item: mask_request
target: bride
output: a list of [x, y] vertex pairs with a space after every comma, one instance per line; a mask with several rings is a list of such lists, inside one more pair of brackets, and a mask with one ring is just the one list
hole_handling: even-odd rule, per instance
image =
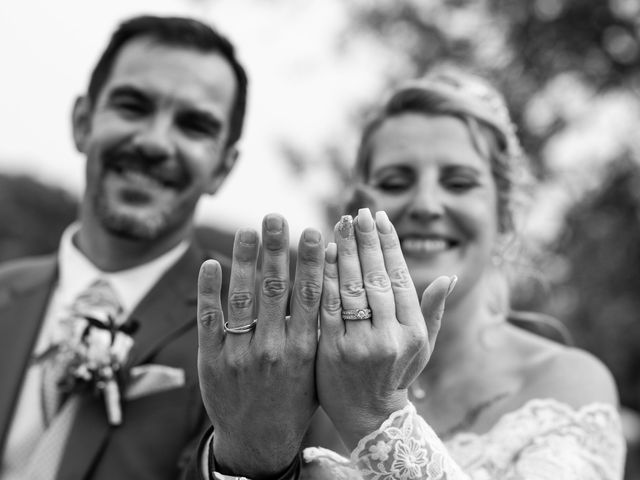
[[[335, 228], [335, 240], [326, 247], [322, 297], [319, 302], [320, 338], [315, 348], [306, 342], [294, 349], [280, 348], [282, 357], [269, 357], [269, 369], [265, 368], [264, 344], [277, 345], [273, 337], [260, 332], [262, 319], [258, 314], [257, 328], [240, 325], [245, 350], [263, 349], [240, 369], [226, 365], [200, 367], [207, 404], [207, 374], [236, 389], [234, 408], [244, 409], [246, 425], [232, 428], [220, 402], [207, 406], [216, 430], [210, 469], [269, 478], [461, 479], [622, 479], [625, 449], [618, 413], [616, 388], [608, 370], [593, 356], [520, 329], [509, 322], [501, 257], [504, 244], [515, 240], [514, 204], [523, 157], [502, 97], [484, 82], [467, 74], [444, 72], [400, 88], [363, 132], [356, 167], [355, 219], [346, 214]], [[311, 377], [317, 398], [351, 455], [349, 460], [322, 446], [305, 449], [302, 462], [281, 463], [301, 441], [301, 435], [275, 435], [302, 430], [315, 408]], [[304, 290], [295, 279], [291, 319], [283, 319], [282, 337], [296, 331], [295, 306]], [[269, 375], [304, 350], [307, 359], [269, 381]], [[313, 257], [303, 247], [303, 264]], [[310, 436], [331, 447], [331, 439]], [[231, 330], [234, 349], [241, 342]], [[250, 375], [252, 365], [262, 376]], [[316, 368], [305, 367], [313, 357]]]

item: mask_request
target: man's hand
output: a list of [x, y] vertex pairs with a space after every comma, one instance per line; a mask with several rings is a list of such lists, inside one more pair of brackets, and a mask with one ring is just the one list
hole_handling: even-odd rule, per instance
[[[259, 247], [258, 233], [250, 229], [239, 230], [235, 237], [228, 304], [228, 318], [224, 320], [220, 301], [221, 275], [220, 265], [212, 260], [205, 262], [200, 270], [198, 296], [199, 342], [198, 368], [204, 404], [214, 427], [214, 455], [220, 472], [251, 477], [268, 476], [284, 470], [293, 460], [299, 450], [303, 436], [317, 407], [314, 367], [317, 344], [317, 322], [323, 275], [324, 247], [320, 233], [310, 229], [305, 230], [299, 242], [298, 259], [291, 300], [291, 317], [286, 317], [289, 288], [289, 242], [288, 227], [284, 217], [270, 213], [263, 221], [263, 248], [261, 288], [256, 292], [256, 265]], [[228, 327], [235, 328], [251, 324], [255, 318], [255, 302], [259, 305], [255, 330], [244, 333], [231, 333], [222, 326], [226, 320]]]

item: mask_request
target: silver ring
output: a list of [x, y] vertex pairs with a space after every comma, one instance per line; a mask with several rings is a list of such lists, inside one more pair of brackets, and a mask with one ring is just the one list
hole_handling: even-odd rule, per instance
[[258, 319], [254, 319], [251, 323], [244, 325], [236, 327], [230, 327], [228, 322], [224, 322], [224, 332], [234, 334], [242, 334], [247, 333], [252, 331], [256, 328], [257, 320]]
[[368, 308], [354, 309], [349, 309], [347, 310], [343, 309], [341, 314], [343, 320], [367, 320], [372, 318], [372, 313], [371, 309], [367, 307]]

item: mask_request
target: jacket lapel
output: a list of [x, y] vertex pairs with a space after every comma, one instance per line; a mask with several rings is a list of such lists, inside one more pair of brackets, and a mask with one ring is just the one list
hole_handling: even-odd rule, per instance
[[27, 367], [44, 317], [48, 299], [56, 277], [56, 266], [55, 257], [48, 257], [36, 261], [10, 281], [11, 285], [0, 286], [0, 377], [2, 384], [0, 391], [0, 452], [4, 452], [4, 446], [11, 423], [14, 409], [21, 390], [23, 378]]
[[131, 315], [129, 321], [137, 323], [138, 329], [134, 335], [135, 342], [132, 348], [128, 362], [129, 367], [145, 363], [155, 352], [177, 335], [181, 334], [184, 330], [195, 327], [197, 299], [197, 280], [199, 269], [204, 257], [202, 253], [197, 248], [192, 246], [183, 256], [161, 279], [139, 304]]
[[[135, 342], [125, 369], [143, 363], [156, 352], [184, 330], [195, 326], [197, 295], [197, 275], [204, 255], [193, 245], [181, 258], [158, 282], [134, 310], [129, 321], [138, 323], [138, 330], [133, 334]], [[85, 478], [93, 468], [98, 455], [105, 445], [111, 428], [108, 424], [102, 399], [85, 397], [80, 407], [69, 437], [57, 478]]]

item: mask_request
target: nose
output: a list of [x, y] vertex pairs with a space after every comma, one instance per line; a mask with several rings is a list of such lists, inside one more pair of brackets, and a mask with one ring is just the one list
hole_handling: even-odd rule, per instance
[[422, 221], [437, 219], [443, 216], [445, 210], [444, 201], [444, 197], [445, 193], [437, 181], [424, 181], [418, 184], [408, 206], [408, 213], [411, 218]]
[[139, 154], [154, 162], [159, 162], [168, 158], [174, 154], [175, 148], [172, 136], [172, 120], [166, 116], [160, 115], [156, 115], [140, 126], [133, 139], [133, 146]]

